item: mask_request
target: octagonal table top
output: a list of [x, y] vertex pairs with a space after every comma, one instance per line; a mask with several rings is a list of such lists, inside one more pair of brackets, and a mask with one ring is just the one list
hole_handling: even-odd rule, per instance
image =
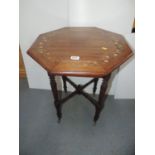
[[42, 34], [40, 34], [30, 48], [27, 53], [37, 62], [51, 74], [56, 75], [76, 76], [91, 77], [102, 77], [110, 73], [117, 68], [129, 58], [133, 55], [131, 50], [126, 41], [122, 35], [94, 27], [65, 27], [60, 29]]

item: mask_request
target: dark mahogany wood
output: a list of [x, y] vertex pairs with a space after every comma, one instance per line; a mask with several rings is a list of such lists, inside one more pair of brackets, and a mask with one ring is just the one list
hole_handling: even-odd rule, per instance
[[[101, 111], [104, 106], [104, 102], [106, 97], [105, 93], [107, 88], [111, 72], [117, 68], [128, 59], [133, 55], [133, 54], [127, 43], [122, 35], [105, 30], [99, 28], [93, 27], [66, 27], [60, 29], [42, 34], [38, 36], [38, 37], [30, 48], [27, 53], [44, 68], [45, 68], [48, 73], [50, 80], [51, 87], [53, 94], [54, 98], [54, 102], [56, 109], [59, 122], [62, 117], [62, 111], [61, 113], [62, 106], [66, 101], [77, 94], [81, 94], [91, 102], [94, 105], [96, 110], [94, 117], [94, 121], [95, 123], [98, 119]], [[67, 92], [67, 82], [72, 85], [76, 90], [67, 96], [65, 98], [61, 98], [58, 93], [57, 86], [55, 79], [56, 75], [62, 76], [64, 91]], [[95, 94], [97, 87], [98, 78], [104, 79], [101, 85], [99, 97], [97, 101], [88, 94], [84, 90], [89, 84], [94, 83], [93, 94]], [[84, 85], [77, 85], [72, 81], [67, 76], [90, 77], [94, 78], [88, 82]]]
[[51, 73], [48, 73], [50, 80], [51, 89], [53, 93], [54, 99], [54, 101], [55, 107], [57, 111], [58, 121], [60, 121], [62, 117], [61, 106], [60, 102], [59, 101], [59, 97], [57, 88], [57, 84], [55, 80], [55, 76], [50, 74]]
[[62, 76], [63, 83], [64, 91], [67, 92], [67, 89], [66, 78], [65, 76]]
[[96, 110], [94, 118], [94, 122], [98, 121], [99, 115], [102, 109], [104, 104], [103, 100], [105, 100], [105, 92], [107, 88], [108, 83], [110, 76], [110, 74], [104, 77], [103, 76], [103, 81], [101, 87], [98, 101], [97, 101], [93, 98], [87, 93], [82, 90], [87, 87], [89, 85], [94, 82], [96, 86], [96, 82], [99, 80], [96, 78], [94, 78], [87, 82], [86, 84], [82, 85], [77, 85], [67, 77], [64, 76], [61, 78], [65, 79], [65, 86], [67, 81], [69, 83], [75, 88], [75, 91], [70, 94], [66, 97], [64, 98], [60, 98], [58, 97], [58, 93], [55, 79], [54, 75], [52, 75], [48, 73], [50, 80], [52, 90], [55, 101], [54, 101], [57, 112], [57, 115], [59, 120], [59, 122], [62, 117], [62, 115], [61, 108], [64, 103], [71, 98], [77, 94], [81, 94], [82, 95], [86, 98], [94, 105]]
[[97, 88], [98, 78], [95, 78], [93, 90], [93, 91], [94, 96]]
[[94, 122], [96, 122], [98, 120], [100, 113], [104, 106], [104, 102], [106, 98], [105, 92], [106, 92], [108, 86], [108, 82], [110, 78], [111, 74], [108, 75], [103, 78], [103, 79], [100, 90], [98, 104], [97, 102], [98, 106], [96, 106], [96, 112], [94, 118]]

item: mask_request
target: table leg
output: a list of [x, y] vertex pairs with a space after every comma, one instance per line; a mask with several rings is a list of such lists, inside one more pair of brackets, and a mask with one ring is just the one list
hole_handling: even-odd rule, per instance
[[64, 84], [64, 89], [67, 93], [67, 88], [66, 83], [67, 81], [72, 85], [74, 86], [76, 90], [71, 94], [65, 98], [61, 99], [59, 99], [57, 87], [57, 84], [55, 80], [55, 76], [49, 73], [48, 74], [50, 79], [50, 83], [52, 91], [54, 98], [54, 102], [56, 109], [59, 123], [62, 117], [62, 111], [61, 113], [62, 105], [66, 100], [67, 100], [76, 94], [81, 94], [85, 97], [90, 101], [92, 102], [95, 107], [96, 112], [95, 110], [94, 122], [96, 123], [99, 117], [101, 111], [104, 106], [104, 102], [106, 97], [105, 93], [108, 85], [108, 82], [110, 78], [110, 74], [104, 77], [100, 88], [100, 92], [98, 101], [97, 101], [92, 98], [86, 93], [83, 90], [84, 88], [93, 82], [94, 82], [93, 94], [94, 93], [95, 93], [97, 87], [98, 78], [93, 79], [84, 85], [83, 86], [74, 84], [71, 80], [64, 76], [62, 76], [62, 77]]
[[97, 88], [98, 78], [95, 78], [93, 90], [93, 91], [94, 96]]
[[48, 73], [50, 80], [51, 89], [53, 93], [54, 99], [54, 103], [56, 108], [58, 120], [60, 123], [60, 121], [62, 117], [61, 107], [61, 103], [59, 101], [58, 92], [57, 88], [57, 84], [55, 80], [55, 76], [50, 74], [51, 73]]
[[64, 90], [66, 94], [67, 90], [66, 77], [64, 76], [62, 76], [63, 84]]
[[108, 82], [110, 78], [110, 74], [104, 77], [103, 78], [102, 84], [101, 84], [99, 97], [97, 105], [99, 106], [95, 106], [96, 109], [94, 119], [95, 124], [98, 119], [100, 114], [100, 113], [104, 106], [104, 102], [106, 97], [105, 93], [108, 86]]

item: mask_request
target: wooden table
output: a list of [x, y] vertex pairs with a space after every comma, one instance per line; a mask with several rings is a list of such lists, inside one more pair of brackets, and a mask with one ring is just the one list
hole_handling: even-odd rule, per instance
[[[64, 28], [49, 32], [39, 35], [35, 42], [33, 44], [28, 51], [28, 54], [44, 68], [48, 73], [50, 80], [51, 87], [53, 94], [54, 98], [54, 102], [57, 112], [58, 119], [60, 122], [62, 115], [61, 110], [63, 103], [72, 97], [77, 94], [81, 94], [85, 97], [94, 105], [96, 110], [94, 118], [94, 122], [96, 122], [103, 107], [104, 106], [105, 94], [110, 76], [111, 72], [117, 68], [129, 58], [133, 54], [131, 50], [125, 40], [124, 37], [118, 34], [98, 28], [94, 27], [66, 27]], [[66, 82], [70, 83], [76, 90], [64, 98], [60, 98], [58, 94], [57, 85], [55, 80], [55, 76], [62, 76], [64, 88], [65, 92], [67, 92], [67, 87]], [[99, 78], [103, 79], [100, 89], [99, 97], [97, 101], [88, 94], [82, 90], [90, 84], [94, 82], [93, 92], [94, 94], [96, 90], [97, 82]], [[94, 78], [84, 85], [77, 85], [72, 81], [67, 76], [88, 77]]]

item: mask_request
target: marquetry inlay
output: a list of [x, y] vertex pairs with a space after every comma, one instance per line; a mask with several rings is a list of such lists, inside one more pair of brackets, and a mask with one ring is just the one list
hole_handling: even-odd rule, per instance
[[62, 74], [67, 75], [71, 75], [92, 76], [88, 73], [91, 73], [97, 77], [106, 75], [107, 73], [111, 72], [120, 65], [127, 59], [132, 55], [131, 49], [128, 46], [126, 42], [122, 36], [118, 34], [108, 31], [100, 29], [93, 27], [67, 27], [55, 31], [51, 31], [40, 35], [29, 50], [28, 53], [30, 55], [41, 65], [48, 71], [54, 74], [58, 75]]

